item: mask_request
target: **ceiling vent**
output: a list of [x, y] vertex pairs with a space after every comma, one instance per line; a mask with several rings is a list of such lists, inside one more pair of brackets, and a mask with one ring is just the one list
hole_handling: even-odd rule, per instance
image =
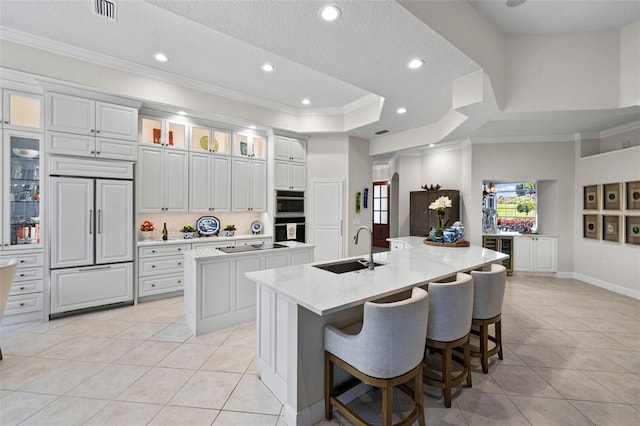
[[116, 22], [117, 18], [117, 2], [110, 0], [94, 0], [94, 13], [101, 16], [105, 17]]
[[381, 135], [385, 134], [389, 132], [388, 130], [381, 130], [374, 133], [377, 135]]

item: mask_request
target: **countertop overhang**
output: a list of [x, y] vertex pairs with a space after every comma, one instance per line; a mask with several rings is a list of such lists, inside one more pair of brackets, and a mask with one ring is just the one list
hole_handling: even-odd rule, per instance
[[[457, 271], [468, 271], [501, 261], [509, 256], [499, 252], [473, 245], [465, 248], [434, 247], [423, 244], [423, 237], [402, 237], [393, 239], [404, 242], [407, 248], [374, 254], [374, 261], [386, 264], [377, 267], [372, 271], [366, 269], [342, 274], [336, 274], [316, 268], [309, 264], [246, 273], [247, 278], [273, 289], [283, 296], [317, 314], [322, 316], [407, 290], [417, 285], [422, 285], [454, 275]], [[362, 258], [367, 256], [357, 256], [352, 259]], [[316, 262], [316, 265], [329, 262]]]
[[245, 251], [233, 253], [226, 253], [220, 250], [216, 247], [196, 247], [191, 250], [185, 251], [185, 256], [198, 260], [204, 260], [221, 256], [227, 257], [234, 256], [246, 256], [260, 254], [268, 254], [272, 252], [276, 253], [279, 252], [299, 248], [312, 248], [314, 245], [292, 241], [280, 241], [276, 243], [287, 247], [275, 248], [251, 251]]

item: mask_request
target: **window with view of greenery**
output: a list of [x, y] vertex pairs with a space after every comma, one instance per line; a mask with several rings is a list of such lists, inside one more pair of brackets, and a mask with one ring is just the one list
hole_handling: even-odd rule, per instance
[[535, 182], [524, 182], [522, 183], [505, 183], [495, 184], [497, 191], [494, 196], [497, 198], [497, 223], [499, 231], [509, 231], [526, 232], [537, 228], [537, 186]]

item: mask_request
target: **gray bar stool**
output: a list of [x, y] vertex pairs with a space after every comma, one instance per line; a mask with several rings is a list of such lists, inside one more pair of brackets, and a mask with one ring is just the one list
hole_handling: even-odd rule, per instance
[[[471, 349], [471, 356], [481, 359], [483, 373], [488, 374], [488, 359], [497, 353], [501, 361], [503, 358], [501, 332], [501, 312], [504, 296], [506, 281], [506, 269], [503, 265], [497, 264], [491, 264], [491, 271], [472, 271], [471, 274], [473, 278], [474, 288], [474, 298], [472, 322], [472, 328], [471, 333], [479, 336], [479, 350]], [[489, 325], [495, 324], [495, 336], [489, 335]], [[494, 342], [494, 348], [488, 349], [489, 341]]]
[[[471, 275], [458, 273], [454, 282], [442, 283], [429, 283], [428, 287], [429, 297], [429, 310], [426, 349], [434, 349], [442, 353], [442, 363], [441, 376], [440, 380], [424, 376], [424, 383], [442, 389], [445, 404], [446, 408], [451, 406], [452, 387], [461, 383], [466, 379], [467, 386], [472, 387], [470, 359], [469, 332], [470, 334], [473, 305], [473, 284]], [[459, 359], [452, 350], [461, 346], [464, 348], [464, 357], [462, 361], [462, 372], [452, 377], [452, 358]]]
[[[417, 287], [412, 290], [411, 298], [391, 303], [365, 303], [361, 330], [356, 334], [348, 333], [356, 327], [351, 326], [341, 330], [329, 325], [325, 326], [324, 333], [325, 365], [325, 415], [328, 420], [332, 418], [332, 407], [336, 408], [356, 425], [369, 425], [364, 420], [339, 400], [338, 396], [362, 382], [382, 389], [382, 426], [391, 426], [393, 410], [393, 390], [396, 386], [414, 400], [415, 406], [411, 413], [396, 425], [411, 425], [417, 420], [420, 426], [425, 426], [422, 389], [423, 377], [422, 360], [427, 329], [429, 298], [426, 291]], [[334, 364], [354, 377], [358, 381], [334, 389]], [[415, 392], [405, 385], [410, 379], [414, 380]]]

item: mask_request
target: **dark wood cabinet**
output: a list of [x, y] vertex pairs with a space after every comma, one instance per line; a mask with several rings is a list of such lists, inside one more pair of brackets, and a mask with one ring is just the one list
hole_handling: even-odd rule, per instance
[[410, 236], [427, 236], [432, 227], [436, 227], [438, 223], [438, 216], [436, 211], [429, 209], [429, 205], [441, 196], [448, 196], [452, 201], [452, 207], [446, 209], [445, 219], [447, 226], [451, 226], [454, 222], [460, 220], [460, 202], [458, 190], [425, 190], [421, 191], [414, 191], [410, 192]]

